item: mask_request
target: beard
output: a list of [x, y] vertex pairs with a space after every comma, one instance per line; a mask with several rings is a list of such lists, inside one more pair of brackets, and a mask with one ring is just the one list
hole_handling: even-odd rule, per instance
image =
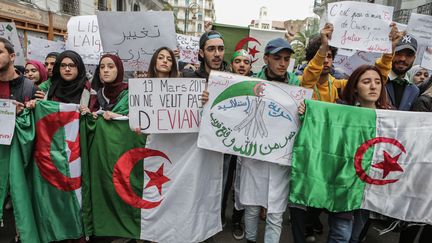
[[223, 64], [221, 61], [221, 64], [218, 66], [214, 66], [214, 65], [210, 59], [209, 61], [206, 57], [205, 60], [206, 67], [207, 66], [212, 70], [220, 70]]
[[402, 69], [400, 69], [396, 68], [394, 64], [392, 66], [392, 70], [395, 74], [399, 76], [399, 75], [403, 75], [404, 74], [409, 70], [410, 70], [413, 65], [413, 63], [410, 63], [412, 64], [407, 67], [408, 68]]

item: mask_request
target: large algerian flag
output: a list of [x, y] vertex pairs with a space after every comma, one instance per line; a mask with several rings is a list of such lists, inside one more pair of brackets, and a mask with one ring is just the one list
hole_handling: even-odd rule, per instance
[[40, 236], [42, 242], [47, 242], [78, 238], [83, 235], [83, 228], [81, 214], [81, 169], [79, 135], [79, 105], [73, 104], [65, 104], [52, 101], [43, 101], [37, 103], [35, 110], [36, 137], [34, 151], [34, 162], [30, 167], [29, 176], [34, 214]]
[[34, 118], [32, 113], [25, 109], [16, 119], [15, 131], [11, 145], [0, 145], [0, 220], [3, 212], [2, 208], [6, 194], [9, 190], [14, 209], [14, 215], [16, 228], [19, 233], [21, 242], [26, 243], [36, 243], [40, 242], [39, 233], [37, 229], [30, 197], [30, 191], [28, 187], [29, 182], [27, 176], [26, 170], [31, 166], [32, 158], [31, 159], [34, 137]]
[[105, 236], [116, 236], [137, 239], [143, 239], [158, 242], [200, 242], [222, 230], [220, 217], [222, 174], [222, 154], [197, 148], [197, 134], [179, 134], [137, 135], [131, 132], [127, 121], [106, 121], [100, 117], [96, 120], [89, 116], [81, 120], [81, 142], [83, 166], [83, 202], [84, 222], [86, 235]]
[[306, 112], [302, 126], [295, 143], [292, 166], [290, 201], [296, 203], [319, 208], [326, 208], [331, 211], [347, 211], [361, 208], [377, 212], [384, 215], [407, 221], [432, 223], [432, 197], [430, 191], [432, 183], [432, 129], [432, 114], [428, 113], [377, 110], [313, 101], [306, 101]]
[[224, 39], [225, 49], [225, 53], [224, 60], [229, 64], [232, 55], [235, 51], [242, 48], [248, 50], [251, 55], [253, 60], [252, 69], [253, 72], [259, 72], [264, 64], [263, 57], [266, 44], [272, 39], [280, 37], [285, 39], [285, 31], [275, 30], [269, 30], [259, 29], [251, 27], [245, 27], [230, 25], [218, 24], [213, 24], [213, 29], [221, 33]]

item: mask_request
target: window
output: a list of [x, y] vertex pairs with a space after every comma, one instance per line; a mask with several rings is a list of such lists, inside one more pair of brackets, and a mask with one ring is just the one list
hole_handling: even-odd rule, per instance
[[201, 21], [203, 20], [202, 13], [198, 13], [198, 20]]
[[126, 9], [125, 7], [126, 3], [125, 5], [125, 0], [117, 0], [117, 11], [125, 11]]
[[198, 32], [202, 32], [202, 25], [200, 22], [197, 27], [198, 27], [198, 31], [197, 29]]
[[417, 7], [417, 13], [427, 15], [432, 15], [432, 2], [430, 3], [428, 3]]
[[189, 4], [189, 0], [185, 0], [185, 5], [188, 6]]
[[396, 11], [394, 12], [393, 17], [393, 21], [404, 24], [407, 24], [412, 11], [412, 9], [402, 9], [398, 11]]
[[134, 3], [133, 6], [133, 11], [140, 11], [140, 8], [139, 3]]
[[60, 11], [63, 13], [75, 16], [79, 15], [79, 8], [80, 10], [79, 1], [77, 0], [61, 0], [60, 5]]
[[269, 24], [262, 24], [262, 29], [269, 29]]
[[100, 11], [107, 11], [108, 9], [107, 4], [107, 0], [98, 0], [97, 10], [98, 9]]
[[178, 0], [174, 0], [174, 4], [177, 5], [178, 5]]

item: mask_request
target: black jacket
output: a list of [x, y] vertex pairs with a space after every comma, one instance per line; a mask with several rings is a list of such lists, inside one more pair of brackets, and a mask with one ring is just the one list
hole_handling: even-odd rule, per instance
[[[182, 77], [191, 78], [205, 78], [207, 82], [208, 81], [209, 75], [205, 70], [205, 67], [203, 63], [200, 66], [200, 68], [194, 71], [192, 70], [187, 69], [183, 70], [182, 75]], [[228, 71], [227, 64], [225, 61], [223, 61], [221, 69], [218, 71]]]
[[432, 112], [432, 97], [428, 95], [424, 94], [425, 95], [421, 95], [414, 103], [411, 109], [412, 111], [431, 112]]
[[19, 77], [10, 81], [9, 80], [10, 88], [10, 99], [23, 103], [35, 98], [34, 96], [37, 90], [39, 90], [37, 86], [30, 80], [26, 78], [20, 73], [19, 72]]

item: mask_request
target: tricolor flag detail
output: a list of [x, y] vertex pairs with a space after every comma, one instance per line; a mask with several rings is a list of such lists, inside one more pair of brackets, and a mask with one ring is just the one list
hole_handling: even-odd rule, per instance
[[314, 101], [306, 101], [307, 108], [302, 127], [295, 142], [292, 168], [290, 201], [296, 203], [322, 208], [326, 208], [331, 211], [348, 211], [361, 208], [406, 221], [432, 223], [432, 197], [430, 193], [432, 162], [432, 139], [432, 114], [426, 113], [377, 110], [325, 103]]

